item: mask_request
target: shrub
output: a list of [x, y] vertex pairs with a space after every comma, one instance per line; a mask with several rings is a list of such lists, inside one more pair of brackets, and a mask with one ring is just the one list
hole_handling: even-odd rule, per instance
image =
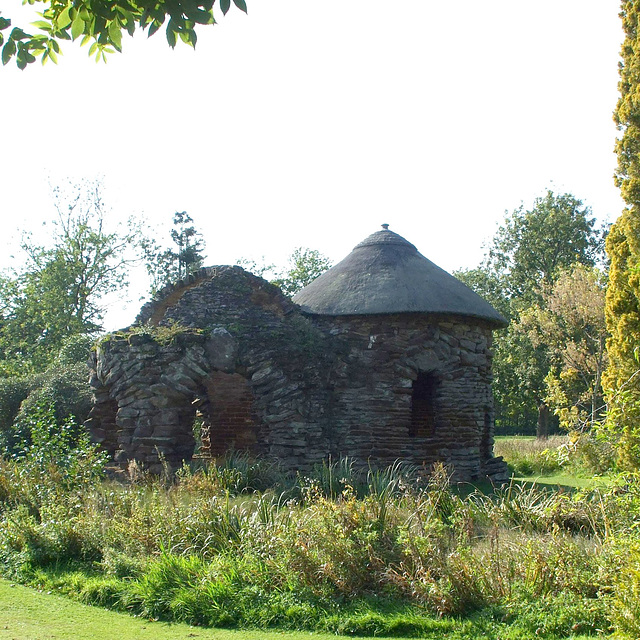
[[614, 591], [612, 601], [611, 617], [617, 631], [630, 638], [640, 638], [640, 544], [636, 541], [621, 546], [620, 550], [623, 561], [621, 569], [618, 573], [614, 586]]
[[37, 384], [40, 376], [26, 376], [20, 377], [0, 378], [0, 453], [3, 451], [12, 451], [22, 434], [17, 434], [14, 425], [14, 421], [19, 412], [21, 404]]
[[77, 423], [82, 424], [88, 416], [91, 406], [91, 395], [88, 382], [88, 370], [85, 364], [76, 363], [76, 364], [52, 367], [39, 377], [37, 386], [32, 390], [22, 403], [19, 411], [15, 419], [15, 423], [28, 420], [31, 412], [44, 404], [50, 405], [53, 412], [53, 419], [59, 423], [73, 418]]
[[563, 466], [567, 466], [579, 472], [600, 475], [614, 470], [616, 466], [616, 452], [614, 446], [608, 441], [606, 432], [600, 431], [583, 433], [573, 432], [569, 434], [568, 442], [559, 448], [559, 458]]
[[88, 370], [85, 364], [73, 364], [48, 369], [45, 373], [22, 378], [3, 379], [0, 383], [0, 453], [11, 454], [26, 443], [30, 442], [32, 435], [30, 429], [31, 417], [42, 405], [51, 406], [53, 421], [59, 423], [71, 421], [82, 423], [87, 419], [91, 406], [91, 397], [88, 381]]
[[30, 439], [29, 432], [23, 430], [26, 415], [36, 407], [44, 403], [52, 403], [56, 421], [61, 422], [73, 417], [79, 422], [85, 422], [91, 407], [91, 397], [88, 379], [87, 361], [94, 338], [83, 334], [68, 337], [56, 357], [44, 372], [32, 373], [28, 375], [0, 378], [0, 453], [12, 453], [19, 442]]

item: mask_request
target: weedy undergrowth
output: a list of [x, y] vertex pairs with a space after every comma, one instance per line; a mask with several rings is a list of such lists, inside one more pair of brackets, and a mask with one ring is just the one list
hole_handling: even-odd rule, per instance
[[125, 484], [101, 478], [97, 470], [98, 453], [48, 426], [43, 451], [0, 461], [0, 560], [3, 572], [44, 588], [54, 588], [87, 602], [126, 610], [149, 617], [215, 626], [249, 626], [332, 630], [345, 633], [419, 633], [439, 619], [446, 626], [460, 617], [469, 622], [480, 619], [489, 625], [508, 625], [550, 638], [613, 628], [632, 637], [637, 630], [638, 546], [640, 483], [634, 476], [623, 477], [614, 489], [568, 494], [515, 483], [487, 495], [476, 491], [465, 498], [451, 489], [446, 468], [436, 465], [428, 479], [401, 463], [382, 470], [359, 468], [350, 460], [330, 461], [314, 473], [294, 478], [267, 464], [241, 456], [199, 469], [185, 467], [171, 483], [156, 481], [140, 473]]

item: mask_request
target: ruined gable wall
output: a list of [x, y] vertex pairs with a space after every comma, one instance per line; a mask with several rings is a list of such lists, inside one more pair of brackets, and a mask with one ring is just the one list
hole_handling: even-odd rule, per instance
[[158, 451], [174, 466], [191, 457], [194, 443], [191, 433], [196, 407], [211, 425], [211, 453], [218, 454], [230, 447], [248, 449], [253, 453], [274, 456], [293, 468], [305, 468], [311, 459], [319, 461], [328, 455], [326, 432], [327, 358], [331, 357], [333, 341], [316, 329], [276, 287], [236, 266], [203, 269], [200, 276], [184, 286], [171, 288], [162, 298], [144, 306], [138, 320], [140, 326], [105, 339], [95, 354], [93, 387], [96, 400], [89, 424], [95, 439], [108, 449], [121, 466], [133, 458], [155, 468], [159, 464]]

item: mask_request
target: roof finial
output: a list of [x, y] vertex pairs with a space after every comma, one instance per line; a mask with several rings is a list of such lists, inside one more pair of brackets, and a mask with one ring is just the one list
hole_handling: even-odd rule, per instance
[[386, 223], [381, 225], [384, 231], [388, 230], [389, 226], [390, 225]]

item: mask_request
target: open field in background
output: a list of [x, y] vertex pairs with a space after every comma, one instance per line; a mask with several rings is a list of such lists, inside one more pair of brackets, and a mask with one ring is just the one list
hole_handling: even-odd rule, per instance
[[515, 479], [525, 481], [546, 484], [557, 484], [569, 487], [584, 488], [606, 487], [610, 483], [611, 469], [614, 464], [614, 454], [608, 443], [598, 441], [589, 434], [553, 435], [545, 439], [537, 439], [533, 436], [516, 436], [496, 437], [494, 451], [496, 456], [502, 456], [508, 464]]
[[[89, 453], [72, 457], [75, 466], [61, 467], [57, 461], [0, 460], [0, 561], [5, 577], [37, 588], [41, 594], [0, 582], [0, 621], [0, 639], [129, 637], [144, 638], [151, 618], [197, 626], [161, 625], [149, 637], [217, 639], [290, 637], [297, 640], [313, 632], [348, 635], [501, 640], [564, 639], [619, 632], [620, 637], [639, 637], [640, 604], [633, 594], [640, 591], [640, 480], [627, 476], [623, 485], [594, 487], [602, 481], [574, 476], [566, 462], [555, 475], [541, 476], [536, 484], [515, 482], [500, 490], [449, 487], [446, 469], [438, 469], [428, 483], [418, 479], [413, 468], [400, 465], [381, 471], [357, 471], [347, 459], [323, 465], [307, 476], [287, 477], [271, 465], [237, 456], [200, 470], [183, 469], [174, 481], [149, 476], [133, 468], [129, 484], [101, 480]], [[542, 444], [528, 439], [500, 439], [498, 445], [535, 467], [558, 455], [551, 439]], [[84, 606], [48, 593], [68, 595], [72, 600], [117, 610], [119, 615]], [[237, 635], [202, 629], [206, 626], [241, 628]], [[564, 491], [585, 481], [587, 489]]]
[[495, 456], [502, 456], [509, 465], [516, 477], [527, 477], [537, 475], [548, 475], [562, 471], [562, 465], [557, 454], [558, 448], [570, 446], [568, 436], [551, 436], [546, 439], [539, 440], [532, 436], [497, 437], [494, 447]]

